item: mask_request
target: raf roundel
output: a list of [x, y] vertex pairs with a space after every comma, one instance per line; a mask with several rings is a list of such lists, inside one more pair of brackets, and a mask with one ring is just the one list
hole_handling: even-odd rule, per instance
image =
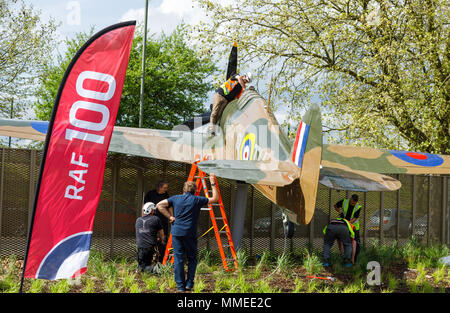
[[86, 271], [90, 245], [92, 235], [92, 231], [88, 231], [86, 232], [81, 232], [67, 237], [54, 246], [42, 261], [36, 274], [35, 278], [52, 280], [70, 277], [76, 277], [82, 274]]
[[250, 133], [245, 136], [245, 137], [241, 144], [240, 151], [240, 160], [252, 160], [252, 158], [254, 147], [255, 139], [255, 135], [251, 133]]
[[404, 161], [415, 165], [427, 167], [431, 167], [440, 166], [445, 161], [438, 155], [427, 153], [423, 153], [403, 151], [390, 150], [390, 153], [396, 157]]

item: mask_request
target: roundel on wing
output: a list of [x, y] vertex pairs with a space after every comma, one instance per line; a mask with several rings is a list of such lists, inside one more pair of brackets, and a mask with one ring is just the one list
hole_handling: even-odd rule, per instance
[[92, 230], [87, 232], [83, 232], [72, 235], [65, 238], [55, 245], [42, 261], [36, 274], [36, 278], [53, 280], [62, 278], [75, 277], [80, 275], [86, 272], [92, 234]]
[[434, 167], [443, 164], [444, 160], [438, 155], [428, 153], [410, 152], [406, 151], [402, 151], [390, 150], [391, 154], [400, 159], [404, 161], [415, 165], [427, 167]]
[[254, 148], [255, 140], [255, 135], [252, 133], [248, 133], [244, 138], [241, 144], [240, 151], [239, 159], [242, 160], [252, 160], [252, 157]]

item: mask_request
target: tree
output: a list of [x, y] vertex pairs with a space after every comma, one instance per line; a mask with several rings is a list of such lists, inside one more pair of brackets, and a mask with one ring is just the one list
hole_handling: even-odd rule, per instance
[[[212, 90], [212, 83], [208, 82], [208, 78], [215, 72], [216, 68], [210, 57], [200, 58], [197, 52], [186, 43], [186, 32], [184, 26], [180, 26], [170, 35], [162, 34], [158, 39], [153, 35], [147, 38], [143, 128], [169, 129], [200, 113], [204, 112], [204, 104], [207, 100], [207, 93]], [[143, 34], [142, 30], [137, 29], [132, 47], [119, 109], [115, 125], [131, 127], [139, 127], [139, 109], [141, 74]], [[50, 117], [57, 91], [65, 70], [74, 54], [92, 34], [85, 34], [81, 33], [75, 38], [67, 41], [67, 53], [59, 58], [57, 64], [46, 68], [46, 74], [42, 78], [42, 82], [36, 105], [36, 113], [39, 119], [49, 119]]]
[[27, 99], [33, 94], [35, 83], [42, 69], [42, 65], [46, 63], [54, 45], [55, 40], [54, 37], [56, 26], [53, 20], [44, 23], [40, 20], [39, 13], [34, 11], [32, 6], [26, 6], [23, 1], [15, 0], [0, 0], [0, 112], [3, 116], [10, 117], [11, 111], [11, 106], [13, 106], [15, 118], [23, 114], [27, 106]]
[[390, 1], [372, 0], [292, 0], [267, 1], [260, 0], [233, 2], [232, 7], [208, 0], [197, 0], [201, 6], [207, 10], [211, 20], [199, 24], [195, 30], [206, 49], [213, 49], [221, 43], [229, 44], [237, 39], [246, 56], [243, 60], [258, 67], [258, 76], [274, 75], [275, 94], [281, 104], [292, 104], [291, 110], [295, 112], [302, 111], [313, 95], [320, 95], [324, 117], [325, 131], [331, 133], [333, 141], [389, 148], [409, 149], [418, 151], [450, 154], [450, 114], [449, 15], [448, 3], [444, 0], [394, 0]]

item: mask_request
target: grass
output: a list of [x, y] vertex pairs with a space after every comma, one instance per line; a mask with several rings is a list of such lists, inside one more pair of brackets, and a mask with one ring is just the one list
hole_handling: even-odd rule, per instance
[[309, 275], [315, 275], [319, 273], [322, 269], [322, 262], [321, 260], [315, 253], [311, 254], [308, 252], [305, 258], [304, 257], [303, 265]]
[[[377, 247], [376, 243], [362, 247], [357, 264], [349, 269], [343, 267], [342, 259], [338, 252], [332, 252], [330, 260], [332, 269], [324, 269], [321, 264], [321, 251], [306, 249], [280, 255], [265, 251], [254, 259], [244, 250], [239, 251], [237, 255], [240, 262], [239, 271], [225, 272], [216, 251], [200, 251], [195, 284], [192, 292], [197, 293], [209, 292], [224, 293], [271, 293], [282, 292], [305, 293], [354, 293], [377, 292], [389, 293], [394, 292], [426, 293], [437, 292], [448, 293], [450, 289], [449, 268], [437, 263], [440, 257], [450, 254], [447, 247], [438, 245], [427, 247], [419, 244], [413, 239], [404, 246], [399, 248], [395, 245]], [[92, 250], [88, 263], [87, 273], [76, 280], [61, 280], [53, 281], [30, 279], [25, 279], [24, 292], [31, 293], [68, 293], [72, 292], [93, 293], [101, 292], [114, 293], [155, 293], [176, 292], [176, 284], [174, 280], [173, 265], [169, 263], [162, 267], [159, 275], [136, 272], [137, 262], [131, 258], [108, 259], [100, 252]], [[0, 293], [18, 292], [21, 272], [21, 261], [14, 255], [0, 259]], [[367, 262], [375, 260], [381, 264], [381, 286], [369, 286], [366, 281], [368, 272], [366, 268]], [[306, 275], [321, 276], [332, 276], [337, 280], [333, 283], [305, 277]]]

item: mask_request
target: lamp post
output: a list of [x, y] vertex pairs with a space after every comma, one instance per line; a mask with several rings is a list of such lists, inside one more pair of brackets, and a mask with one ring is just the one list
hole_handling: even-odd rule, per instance
[[[10, 117], [12, 120], [13, 116], [13, 110], [14, 102], [14, 98], [9, 99], [11, 100], [10, 113]], [[9, 140], [8, 146], [10, 149], [11, 145], [11, 137], [10, 135]]]
[[145, 65], [146, 51], [147, 31], [147, 25], [148, 5], [148, 0], [146, 0], [145, 10], [144, 31], [144, 40], [143, 44], [142, 61], [142, 73], [141, 80], [140, 97], [139, 124], [139, 128], [142, 128], [143, 124], [143, 109], [144, 91]]

